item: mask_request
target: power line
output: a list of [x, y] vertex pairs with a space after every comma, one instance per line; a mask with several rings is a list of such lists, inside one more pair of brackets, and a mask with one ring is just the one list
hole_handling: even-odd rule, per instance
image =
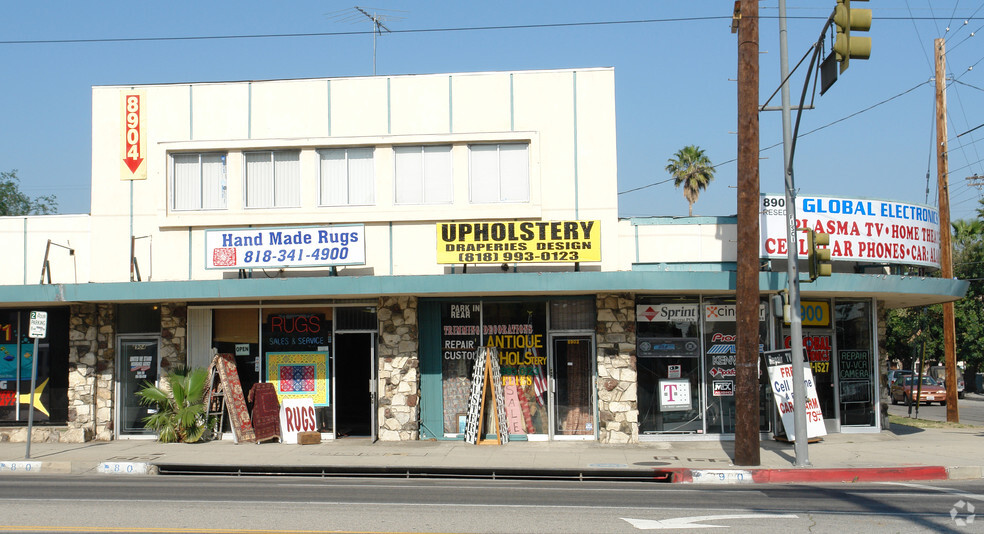
[[[0, 41], [0, 45], [51, 44], [103, 43], [112, 42], [180, 41], [270, 38], [294, 38], [369, 35], [376, 30], [366, 31], [322, 32], [270, 34], [245, 34], [201, 36], [167, 37], [109, 38], [65, 39], [25, 40], [8, 40]], [[683, 17], [660, 19], [643, 19], [616, 21], [600, 21], [511, 25], [434, 28], [426, 28], [393, 30], [389, 33], [397, 34], [454, 32], [500, 30], [554, 28], [657, 23], [705, 21], [718, 20], [731, 20], [732, 16]]]
[[[907, 94], [922, 86], [932, 82], [928, 80], [918, 84], [911, 88], [863, 109], [799, 135], [800, 138], [804, 137], [833, 125], [854, 117], [891, 101]], [[632, 189], [620, 192], [617, 195], [625, 194], [665, 183], [673, 179], [668, 179], [661, 181], [652, 183]], [[737, 161], [737, 157], [717, 164], [712, 167], [716, 169], [724, 165]], [[778, 147], [783, 143], [779, 142], [774, 144], [760, 149], [759, 153]]]
[[[0, 45], [74, 44], [93, 43], [154, 42], [179, 41], [250, 39], [324, 37], [368, 35], [376, 30], [366, 31], [288, 33], [181, 36], [110, 38], [45, 39], [25, 40], [0, 40]], [[681, 17], [658, 19], [645, 19], [559, 23], [457, 27], [392, 30], [393, 34], [435, 33], [450, 32], [509, 30], [581, 27], [642, 24], [713, 21], [732, 21], [732, 15], [722, 16]], [[879, 17], [878, 21], [944, 20], [938, 17]], [[803, 16], [793, 17], [787, 16], [787, 19], [810, 20], [826, 20], [829, 16]], [[778, 16], [760, 16], [759, 19], [778, 19]], [[967, 20], [984, 20], [984, 17], [974, 17]]]

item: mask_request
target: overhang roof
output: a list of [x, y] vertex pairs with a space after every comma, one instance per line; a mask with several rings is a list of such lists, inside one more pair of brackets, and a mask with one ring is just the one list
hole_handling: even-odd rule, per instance
[[[208, 304], [242, 302], [322, 300], [327, 299], [363, 299], [387, 296], [448, 297], [575, 295], [579, 294], [618, 293], [692, 295], [734, 295], [737, 273], [725, 271], [675, 271], [671, 272], [621, 271], [613, 272], [470, 273], [436, 275], [398, 276], [340, 276], [237, 279], [0, 286], [0, 307], [52, 306], [73, 303], [101, 303], [180, 302]], [[835, 274], [808, 284], [801, 284], [802, 298], [877, 298], [891, 308], [919, 306], [959, 300], [966, 293], [969, 282], [928, 277], [858, 274]], [[762, 272], [758, 278], [762, 294], [772, 294], [786, 288], [786, 273]]]

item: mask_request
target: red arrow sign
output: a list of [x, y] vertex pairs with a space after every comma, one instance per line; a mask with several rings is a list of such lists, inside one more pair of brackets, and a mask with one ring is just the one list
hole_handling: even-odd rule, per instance
[[125, 137], [124, 162], [134, 175], [144, 160], [141, 150], [142, 122], [141, 96], [137, 94], [126, 95], [125, 102], [125, 110], [126, 114], [125, 121]]

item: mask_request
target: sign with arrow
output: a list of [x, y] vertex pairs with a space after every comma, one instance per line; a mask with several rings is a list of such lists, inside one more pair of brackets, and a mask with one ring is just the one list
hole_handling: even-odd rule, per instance
[[121, 91], [121, 180], [147, 180], [146, 149], [146, 94], [144, 90]]

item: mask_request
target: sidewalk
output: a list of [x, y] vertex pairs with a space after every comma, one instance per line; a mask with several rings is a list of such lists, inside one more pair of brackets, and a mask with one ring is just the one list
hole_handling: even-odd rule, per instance
[[532, 477], [639, 480], [702, 483], [795, 482], [863, 482], [893, 480], [975, 479], [984, 477], [984, 427], [949, 429], [923, 429], [893, 424], [893, 429], [876, 434], [833, 434], [807, 447], [812, 466], [797, 469], [793, 444], [761, 439], [761, 465], [744, 467], [733, 465], [734, 442], [650, 442], [634, 445], [602, 445], [595, 442], [511, 442], [502, 446], [471, 445], [458, 441], [376, 442], [358, 438], [345, 438], [314, 445], [259, 444], [218, 441], [196, 444], [163, 444], [149, 440], [123, 440], [74, 444], [32, 443], [30, 460], [25, 460], [26, 443], [0, 442], [0, 476], [55, 473], [158, 474], [206, 473], [223, 474], [254, 474], [416, 476], [466, 476], [496, 478]]

